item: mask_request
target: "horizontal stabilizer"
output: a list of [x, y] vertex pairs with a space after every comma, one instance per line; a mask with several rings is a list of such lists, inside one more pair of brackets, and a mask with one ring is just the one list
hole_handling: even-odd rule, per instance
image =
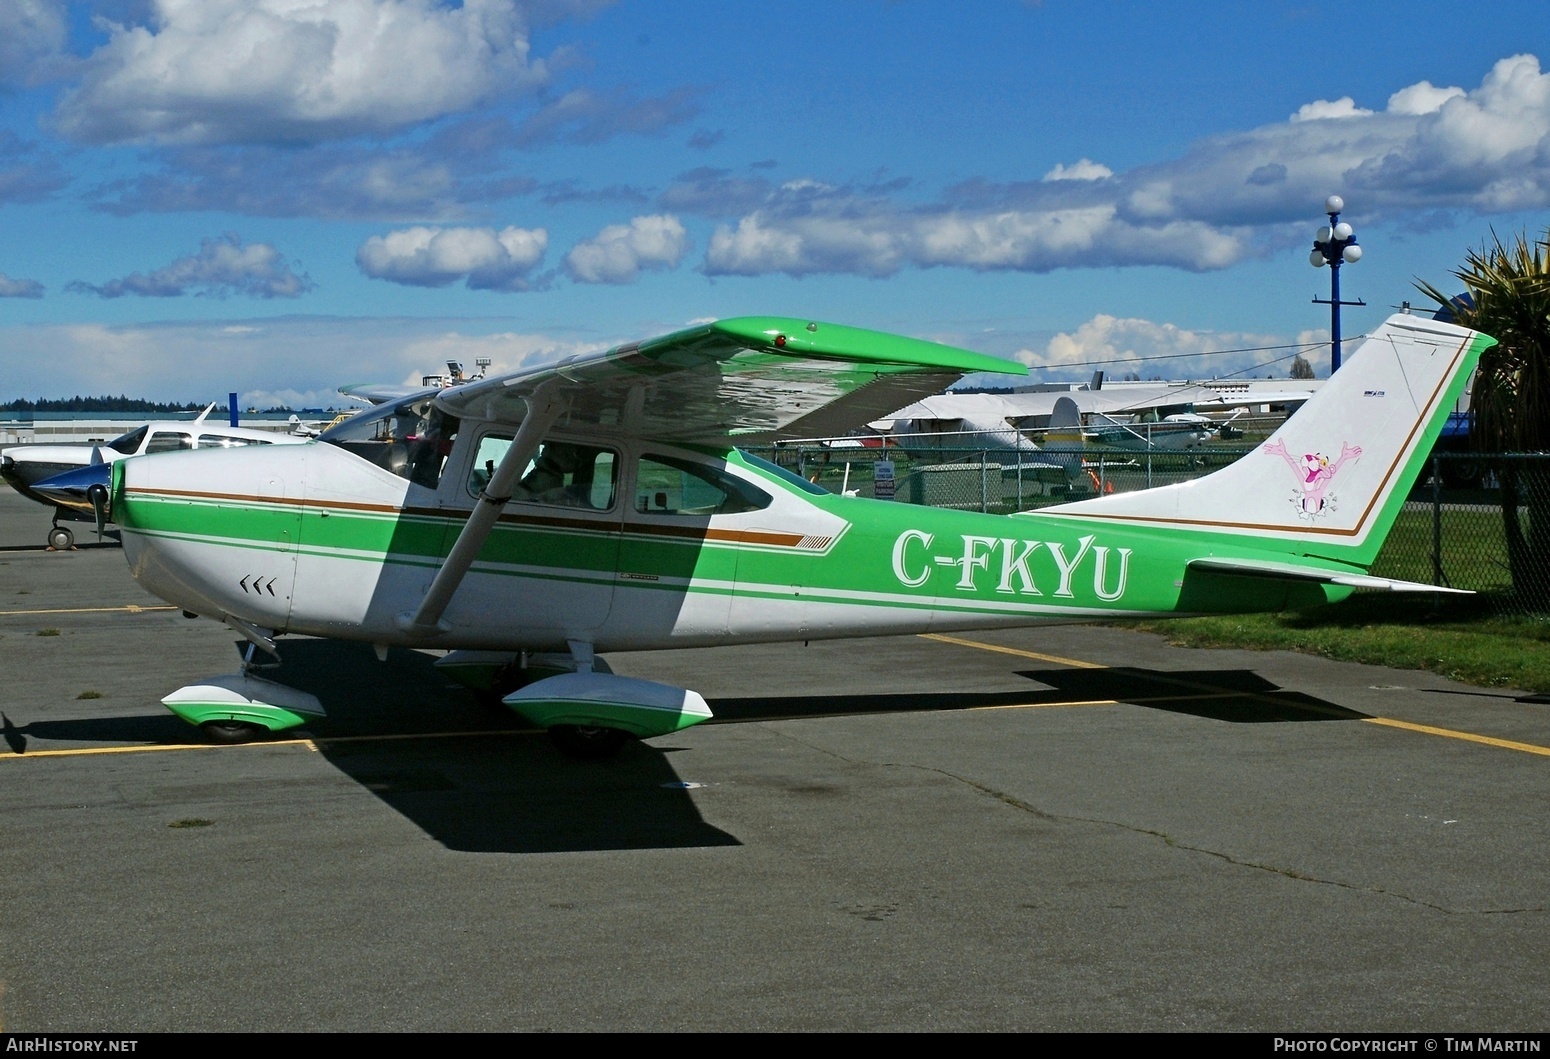
[[1379, 577], [1353, 572], [1345, 572], [1278, 562], [1223, 559], [1196, 559], [1187, 564], [1189, 569], [1229, 575], [1299, 581], [1401, 592], [1427, 592], [1457, 594], [1474, 594], [1470, 591], [1415, 582]]

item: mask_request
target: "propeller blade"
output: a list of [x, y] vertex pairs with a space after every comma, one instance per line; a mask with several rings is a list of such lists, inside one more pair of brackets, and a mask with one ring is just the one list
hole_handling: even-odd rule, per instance
[[94, 514], [95, 525], [98, 544], [102, 542], [104, 534], [104, 529], [108, 519], [110, 500], [107, 488], [100, 484], [94, 484], [87, 488], [87, 495], [91, 502]]

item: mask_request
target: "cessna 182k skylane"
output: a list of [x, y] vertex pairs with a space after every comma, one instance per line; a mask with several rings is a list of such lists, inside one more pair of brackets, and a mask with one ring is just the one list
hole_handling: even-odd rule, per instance
[[[710, 717], [698, 693], [612, 674], [597, 652], [982, 628], [1145, 615], [1282, 610], [1342, 598], [1356, 588], [1439, 591], [1429, 586], [1369, 576], [1368, 569], [1488, 337], [1451, 325], [1401, 314], [1390, 318], [1265, 446], [1197, 481], [1000, 516], [833, 495], [735, 447], [787, 437], [835, 436], [971, 372], [1017, 367], [967, 350], [842, 326], [779, 318], [734, 318], [557, 364], [419, 395], [358, 415], [310, 444], [131, 459], [112, 466], [111, 504], [133, 573], [146, 588], [189, 612], [225, 622], [268, 654], [281, 632], [450, 651], [438, 663], [463, 682], [494, 694], [577, 756], [602, 756], [630, 737], [660, 736]], [[251, 675], [252, 647], [242, 673], [190, 684], [163, 701], [219, 740], [239, 740], [323, 715], [317, 698]]]

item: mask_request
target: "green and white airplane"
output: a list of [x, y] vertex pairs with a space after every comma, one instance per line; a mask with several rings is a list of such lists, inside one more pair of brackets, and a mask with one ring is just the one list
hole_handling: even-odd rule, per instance
[[[1142, 616], [1283, 610], [1341, 599], [1357, 588], [1438, 592], [1434, 587], [1371, 576], [1368, 570], [1479, 355], [1495, 340], [1451, 324], [1396, 314], [1272, 438], [1234, 464], [1196, 481], [1000, 516], [833, 495], [737, 447], [786, 438], [839, 435], [975, 372], [1020, 370], [1003, 360], [919, 340], [800, 319], [733, 318], [546, 367], [417, 394], [356, 416], [311, 443], [126, 460], [112, 465], [111, 505], [133, 573], [147, 589], [188, 612], [224, 622], [269, 655], [281, 633], [325, 637], [449, 652], [437, 663], [465, 684], [503, 701], [576, 756], [605, 756], [627, 739], [661, 736], [711, 717], [696, 692], [611, 674], [600, 652], [978, 629]], [[185, 686], [163, 701], [216, 740], [239, 741], [323, 715], [317, 698], [253, 675], [253, 647], [240, 673]]]

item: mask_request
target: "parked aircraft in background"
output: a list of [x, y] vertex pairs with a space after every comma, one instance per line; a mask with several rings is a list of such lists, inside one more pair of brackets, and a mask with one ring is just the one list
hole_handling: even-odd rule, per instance
[[50, 499], [36, 491], [35, 486], [62, 473], [93, 464], [109, 464], [131, 456], [199, 449], [239, 447], [249, 445], [294, 444], [306, 441], [310, 433], [293, 415], [290, 434], [207, 421], [216, 404], [212, 403], [193, 421], [149, 422], [103, 444], [82, 443], [51, 445], [29, 444], [8, 446], [0, 456], [0, 478], [29, 499], [53, 508], [53, 522], [47, 536], [48, 547], [62, 551], [74, 546], [74, 532], [60, 521], [97, 521], [89, 499], [56, 493], [57, 499]]
[[1449, 592], [1367, 573], [1473, 364], [1494, 340], [1453, 325], [1395, 315], [1261, 448], [1203, 479], [1003, 516], [833, 495], [736, 446], [844, 433], [974, 372], [1019, 367], [952, 347], [823, 323], [777, 318], [730, 319], [545, 367], [457, 386], [364, 412], [310, 444], [122, 461], [111, 468], [111, 503], [132, 572], [146, 588], [187, 612], [224, 622], [251, 644], [242, 673], [199, 680], [166, 697], [168, 707], [218, 740], [238, 741], [324, 715], [316, 697], [251, 674], [257, 650], [278, 658], [275, 636], [295, 633], [394, 646], [448, 650], [438, 666], [548, 731], [566, 753], [601, 757], [631, 737], [662, 736], [711, 717], [695, 691], [611, 674], [599, 652], [1009, 627], [1057, 621], [1289, 609], [1340, 599], [1356, 588]]
[[472, 375], [466, 374], [460, 361], [447, 360], [447, 373], [423, 376], [419, 387], [398, 384], [353, 384], [341, 387], [338, 391], [341, 395], [373, 405], [405, 398], [425, 390], [437, 390], [481, 380], [485, 377], [492, 362], [489, 358], [477, 358], [477, 372]]
[[1061, 433], [1061, 449], [1069, 448], [1070, 412], [1076, 412], [1076, 426], [1088, 441], [1130, 448], [1180, 449], [1218, 441], [1221, 428], [1256, 409], [1278, 409], [1284, 415], [1309, 399], [1322, 383], [1316, 380], [1203, 384], [1181, 383], [1111, 383], [1104, 388], [1101, 373], [1081, 388], [999, 393], [942, 393], [923, 399], [869, 425], [905, 447], [931, 439], [941, 447], [984, 447], [999, 451], [1040, 451], [1048, 431]]

